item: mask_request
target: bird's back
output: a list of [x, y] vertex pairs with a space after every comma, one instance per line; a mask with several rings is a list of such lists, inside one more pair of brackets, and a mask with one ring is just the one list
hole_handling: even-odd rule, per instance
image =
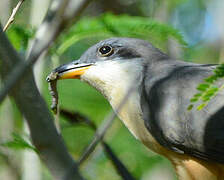
[[197, 92], [196, 88], [198, 84], [202, 83], [205, 78], [211, 75], [215, 66], [191, 64], [175, 61], [164, 62], [160, 69], [155, 69], [150, 66], [147, 70], [147, 76], [144, 80], [144, 85], [142, 93], [142, 105], [143, 115], [147, 128], [160, 144], [167, 148], [182, 154], [187, 154], [202, 159], [222, 163], [224, 164], [224, 92], [222, 91], [208, 103], [206, 107], [199, 111], [194, 108], [190, 111], [186, 109], [190, 105], [190, 100]]

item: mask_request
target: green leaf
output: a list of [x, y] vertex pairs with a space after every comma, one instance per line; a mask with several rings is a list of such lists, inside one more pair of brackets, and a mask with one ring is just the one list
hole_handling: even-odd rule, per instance
[[196, 98], [198, 98], [202, 96], [202, 93], [198, 93], [193, 96]]
[[203, 98], [202, 96], [202, 101], [205, 102], [209, 101], [210, 99], [210, 97], [208, 96], [204, 96]]
[[198, 98], [192, 98], [191, 97], [190, 102], [196, 102], [200, 99]]
[[206, 82], [211, 83], [212, 83], [217, 80], [217, 77], [213, 75], [214, 76], [211, 76], [205, 79]]
[[197, 90], [202, 91], [202, 92], [206, 90], [208, 87], [209, 89], [209, 86], [211, 85], [207, 84], [203, 83], [205, 84], [200, 84], [197, 88]]
[[216, 86], [215, 85], [211, 86], [208, 90], [208, 92], [215, 92], [219, 90], [220, 89]]
[[197, 105], [197, 110], [199, 111], [203, 109], [207, 104], [208, 103], [204, 103], [200, 104], [198, 107]]
[[188, 111], [193, 110], [191, 109], [195, 106], [192, 104], [190, 104], [187, 109]]
[[21, 150], [24, 149], [28, 149], [32, 150], [36, 152], [38, 152], [36, 148], [29, 143], [22, 137], [18, 134], [14, 133], [12, 135], [13, 139], [10, 141], [3, 143], [0, 144], [2, 146], [7, 147], [13, 149]]
[[33, 37], [34, 33], [34, 29], [32, 29], [32, 28], [28, 26], [24, 26], [13, 24], [12, 26], [7, 32], [8, 37], [10, 41], [17, 50], [26, 50], [26, 49], [28, 45], [28, 40]]
[[190, 102], [194, 103], [198, 101], [199, 101], [199, 98], [203, 103], [198, 106], [197, 109], [200, 110], [204, 108], [209, 102], [213, 97], [215, 97], [219, 90], [224, 89], [224, 85], [222, 85], [219, 87], [213, 84], [219, 80], [219, 79], [224, 77], [224, 64], [220, 64], [213, 70], [214, 74], [210, 76], [209, 77], [204, 79], [204, 80], [206, 83], [199, 84], [197, 88], [198, 92], [199, 91], [201, 92], [196, 94], [190, 99]]

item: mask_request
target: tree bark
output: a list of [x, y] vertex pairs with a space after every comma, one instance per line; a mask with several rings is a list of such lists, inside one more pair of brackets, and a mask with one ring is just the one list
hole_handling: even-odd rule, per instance
[[[10, 94], [14, 99], [18, 107], [23, 114], [27, 121], [30, 130], [33, 143], [39, 152], [41, 158], [51, 172], [54, 178], [58, 180], [65, 179], [82, 179], [78, 171], [77, 165], [69, 154], [60, 135], [57, 132], [53, 122], [53, 119], [48, 109], [46, 104], [40, 95], [35, 83], [32, 70], [29, 68], [29, 73], [19, 81], [17, 82], [15, 87], [10, 92]], [[13, 68], [23, 61], [16, 52], [11, 45], [0, 27], [0, 74], [2, 79], [5, 84], [4, 79]]]
[[[42, 176], [41, 170], [41, 166], [40, 161], [36, 153], [28, 150], [24, 150], [26, 151], [23, 151], [23, 167], [22, 180], [31, 180], [29, 179], [36, 180], [40, 180], [42, 179], [41, 174]], [[48, 0], [32, 0], [32, 4], [31, 9], [29, 23], [32, 27], [38, 28], [38, 27], [41, 23], [43, 20], [49, 6], [50, 1]], [[45, 52], [40, 58], [38, 62], [34, 65], [34, 73], [35, 81], [40, 92], [42, 91], [42, 79], [44, 63], [43, 59], [45, 56]], [[25, 122], [24, 125], [24, 130], [26, 134], [30, 134], [29, 130]], [[29, 47], [32, 43], [32, 40], [29, 41]], [[30, 163], [31, 161], [32, 165], [31, 167]]]

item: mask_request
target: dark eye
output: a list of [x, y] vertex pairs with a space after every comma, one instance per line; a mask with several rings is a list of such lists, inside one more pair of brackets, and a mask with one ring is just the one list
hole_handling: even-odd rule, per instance
[[111, 55], [113, 52], [113, 48], [112, 47], [108, 45], [105, 45], [101, 47], [98, 49], [99, 54], [104, 57], [107, 56]]

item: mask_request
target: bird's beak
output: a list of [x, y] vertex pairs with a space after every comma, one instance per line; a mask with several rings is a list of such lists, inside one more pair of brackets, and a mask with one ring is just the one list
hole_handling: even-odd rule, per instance
[[87, 69], [88, 69], [94, 64], [92, 63], [77, 63], [77, 61], [76, 61], [66, 64], [60, 66], [55, 69], [48, 75], [47, 80], [48, 81], [64, 79], [79, 79], [81, 75], [83, 75]]

